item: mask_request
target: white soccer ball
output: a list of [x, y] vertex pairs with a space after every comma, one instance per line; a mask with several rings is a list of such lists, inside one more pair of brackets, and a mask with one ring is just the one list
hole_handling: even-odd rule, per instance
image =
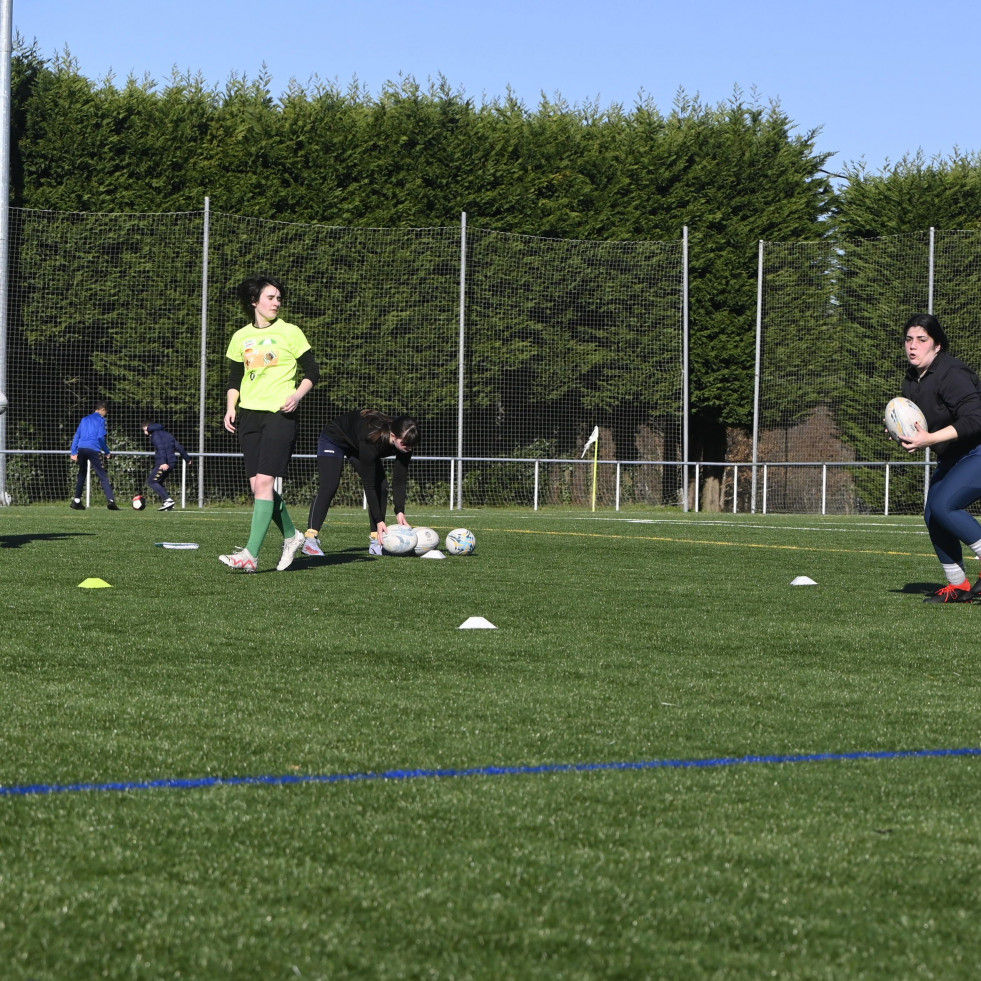
[[463, 528], [457, 528], [448, 533], [445, 540], [445, 546], [448, 552], [452, 555], [470, 555], [475, 549], [475, 536], [470, 530]]
[[896, 440], [909, 439], [916, 431], [917, 424], [922, 431], [928, 431], [926, 420], [922, 412], [915, 403], [905, 397], [898, 397], [891, 400], [886, 406], [884, 416], [884, 423], [891, 436]]
[[410, 527], [399, 525], [393, 525], [388, 528], [382, 539], [382, 544], [385, 551], [395, 555], [405, 555], [414, 551], [417, 541], [416, 532]]
[[423, 556], [427, 552], [434, 549], [439, 545], [440, 541], [439, 535], [433, 529], [426, 527], [416, 527], [415, 530], [417, 539], [417, 543], [414, 550], [417, 556]]
[[8, 406], [8, 402], [7, 398], [4, 393], [0, 392], [0, 415], [6, 412]]
[[132, 500], [132, 506], [135, 510], [139, 511], [145, 509], [146, 505], [146, 501], [143, 495], [137, 494]]

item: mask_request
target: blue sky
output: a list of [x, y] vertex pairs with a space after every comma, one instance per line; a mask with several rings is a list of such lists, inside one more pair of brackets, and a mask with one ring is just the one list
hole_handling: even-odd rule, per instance
[[981, 71], [977, 68], [981, 4], [962, 1], [853, 0], [851, 4], [799, 3], [794, 0], [671, 0], [493, 0], [479, 4], [461, 0], [282, 0], [260, 3], [255, 0], [93, 0], [13, 0], [13, 29], [48, 58], [69, 50], [83, 75], [101, 81], [111, 72], [119, 85], [131, 74], [166, 82], [173, 69], [202, 75], [210, 86], [222, 87], [233, 73], [255, 79], [266, 65], [274, 96], [286, 91], [292, 78], [305, 85], [314, 77], [346, 87], [355, 79], [374, 95], [389, 81], [410, 75], [423, 84], [439, 75], [479, 103], [512, 92], [531, 109], [543, 94], [573, 103], [621, 104], [629, 110], [642, 93], [667, 113], [681, 88], [711, 105], [729, 99], [736, 88], [766, 104], [777, 101], [802, 133], [820, 127], [817, 150], [834, 154], [828, 168], [863, 160], [872, 172], [921, 148], [927, 159], [981, 150]]

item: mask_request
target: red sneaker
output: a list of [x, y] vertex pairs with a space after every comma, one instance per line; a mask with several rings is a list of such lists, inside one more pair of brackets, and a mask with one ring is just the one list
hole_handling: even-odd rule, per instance
[[969, 580], [965, 580], [959, 584], [948, 584], [925, 598], [924, 603], [971, 602], [974, 596]]

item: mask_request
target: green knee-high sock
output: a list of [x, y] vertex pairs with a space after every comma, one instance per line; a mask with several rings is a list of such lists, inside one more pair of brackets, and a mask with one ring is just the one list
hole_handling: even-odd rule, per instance
[[266, 500], [255, 500], [250, 535], [246, 548], [254, 558], [258, 558], [260, 548], [272, 519], [274, 508], [273, 502]]
[[296, 529], [281, 497], [278, 493], [274, 491], [273, 498], [273, 505], [272, 520], [282, 533], [284, 538], [289, 538], [295, 535]]

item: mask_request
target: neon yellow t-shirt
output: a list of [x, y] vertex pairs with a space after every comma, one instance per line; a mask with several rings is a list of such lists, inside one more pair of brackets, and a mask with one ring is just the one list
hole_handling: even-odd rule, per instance
[[229, 359], [244, 363], [244, 373], [239, 396], [239, 407], [248, 409], [277, 412], [297, 387], [299, 374], [298, 359], [311, 347], [301, 329], [294, 325], [278, 319], [263, 329], [250, 324], [237, 330], [230, 340], [226, 354]]

